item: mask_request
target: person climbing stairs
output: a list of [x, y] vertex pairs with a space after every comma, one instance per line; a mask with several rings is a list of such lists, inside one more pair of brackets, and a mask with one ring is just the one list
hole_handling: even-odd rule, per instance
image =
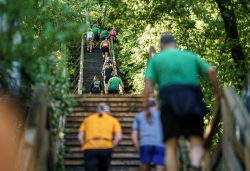
[[84, 170], [84, 157], [83, 152], [80, 148], [80, 144], [77, 139], [77, 132], [80, 125], [84, 118], [90, 114], [96, 111], [96, 107], [103, 102], [107, 103], [111, 108], [112, 115], [119, 119], [122, 126], [123, 132], [123, 139], [119, 146], [114, 150], [112, 159], [111, 164], [111, 170], [116, 171], [123, 171], [127, 170], [131, 171], [135, 171], [139, 169], [139, 156], [133, 145], [130, 137], [131, 133], [131, 125], [134, 117], [136, 113], [142, 110], [142, 103], [143, 99], [141, 95], [124, 95], [120, 96], [100, 95], [84, 95], [80, 96], [74, 96], [78, 103], [73, 109], [73, 112], [66, 117], [65, 142], [65, 149], [66, 151], [64, 163], [67, 171], [80, 171]]

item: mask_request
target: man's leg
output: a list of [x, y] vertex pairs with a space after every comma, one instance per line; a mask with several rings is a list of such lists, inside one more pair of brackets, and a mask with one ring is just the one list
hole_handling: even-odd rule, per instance
[[88, 44], [90, 44], [88, 40], [87, 42], [87, 51], [89, 51], [90, 47], [90, 45]]
[[156, 165], [156, 171], [164, 171], [164, 166], [158, 165]]
[[105, 94], [108, 94], [108, 84], [105, 83], [104, 87], [105, 91]]
[[96, 150], [87, 150], [84, 152], [85, 166], [85, 171], [99, 171], [97, 170], [98, 168], [98, 162], [99, 164], [96, 154]]
[[90, 52], [92, 52], [93, 44], [93, 40], [90, 40]]
[[145, 164], [141, 164], [141, 170], [144, 171], [150, 171], [150, 165]]
[[108, 57], [108, 52], [106, 50], [105, 55], [105, 61]]
[[197, 168], [197, 170], [200, 169], [201, 165], [201, 161], [204, 154], [203, 141], [201, 137], [197, 136], [193, 136], [189, 137], [189, 138], [191, 146], [190, 153], [190, 159], [192, 167]]
[[172, 139], [168, 139], [166, 143], [166, 165], [167, 171], [178, 171], [178, 167], [177, 152], [177, 138], [170, 138]]
[[100, 163], [99, 164], [99, 171], [108, 171], [110, 166], [111, 159], [112, 157], [111, 158], [112, 154], [112, 149], [107, 149], [105, 150], [101, 150], [99, 154]]

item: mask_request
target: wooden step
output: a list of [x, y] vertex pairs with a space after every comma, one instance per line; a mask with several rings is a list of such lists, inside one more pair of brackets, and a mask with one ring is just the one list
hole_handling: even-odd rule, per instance
[[[112, 160], [111, 163], [112, 166], [124, 166], [122, 167], [129, 166], [139, 166], [139, 164], [140, 164], [138, 160], [119, 160], [115, 161], [117, 160]], [[69, 165], [73, 166], [73, 165], [75, 166], [84, 165], [84, 160], [78, 159], [80, 160], [65, 160], [64, 163], [66, 166]]]
[[[66, 141], [65, 144], [67, 146], [80, 146], [80, 142], [78, 141]], [[133, 146], [132, 141], [128, 140], [124, 140], [122, 141], [121, 141], [119, 145], [122, 146]]]
[[[121, 167], [117, 166], [119, 167], [110, 166], [112, 167], [108, 170], [111, 171], [141, 171], [141, 170], [138, 166], [132, 167], [128, 167], [130, 168], [119, 166]], [[82, 166], [76, 166], [72, 167], [70, 166], [66, 166], [66, 170], [69, 171], [84, 171], [84, 167]], [[154, 171], [156, 170], [151, 170]]]
[[96, 95], [92, 94], [94, 95], [90, 94], [92, 95], [87, 94], [79, 95], [74, 95], [74, 94], [71, 96], [77, 100], [82, 99], [82, 100], [92, 98], [112, 98], [116, 97], [123, 98], [133, 98], [131, 99], [138, 98], [143, 99], [143, 96], [141, 95], [131, 94], [115, 95], [105, 95], [107, 94], [101, 95]]
[[[125, 107], [127, 108], [116, 107], [118, 108], [111, 108], [111, 113], [119, 113], [130, 112], [134, 112], [136, 113], [141, 111], [143, 109], [141, 108], [131, 108]], [[76, 107], [78, 108], [74, 108], [73, 111], [74, 112], [87, 112], [92, 113], [96, 112], [96, 108], [92, 107], [94, 108], [89, 107], [91, 108], [87, 107]]]
[[108, 103], [113, 102], [125, 102], [123, 103], [128, 102], [143, 102], [143, 99], [141, 98], [132, 97], [128, 98], [127, 97], [125, 98], [121, 96], [123, 95], [116, 95], [112, 96], [105, 96], [101, 97], [99, 96], [95, 97], [91, 97], [85, 98], [84, 97], [80, 99], [77, 99], [78, 102], [104, 102]]
[[[137, 153], [136, 149], [132, 146], [126, 146], [128, 147], [123, 146], [119, 146], [113, 150], [114, 153], [118, 152], [119, 153]], [[66, 153], [78, 153], [82, 152], [81, 147], [79, 146], [66, 146], [65, 149], [66, 149]]]
[[[137, 114], [134, 112], [125, 112], [121, 113], [123, 112], [119, 112], [117, 113], [115, 112], [110, 114], [115, 117], [133, 117]], [[69, 118], [74, 117], [83, 117], [83, 118], [90, 115], [91, 114], [93, 113], [79, 112], [73, 112], [75, 113], [68, 114], [66, 118], [66, 120], [69, 116]]]
[[[117, 159], [135, 159], [137, 160], [139, 158], [139, 154], [137, 153], [127, 153], [119, 152], [121, 153], [116, 152], [118, 153], [113, 153], [112, 156], [112, 158]], [[77, 153], [69, 153], [65, 155], [65, 157], [66, 159], [70, 158], [77, 159], [82, 159], [84, 158], [84, 154], [83, 152], [79, 152]]]
[[[131, 102], [131, 101], [129, 102], [118, 102], [108, 103], [108, 104], [110, 107], [111, 108], [119, 106], [120, 107], [139, 107], [139, 108], [143, 107], [143, 104], [141, 103], [135, 102]], [[79, 101], [74, 107], [84, 106], [93, 107], [97, 107], [99, 104], [95, 102], [89, 101]]]
[[[67, 116], [66, 121], [69, 125], [71, 122], [78, 122], [76, 123], [82, 122], [84, 118], [82, 117], [68, 117]], [[125, 117], [127, 118], [123, 117], [115, 117], [121, 122], [126, 122], [124, 123], [131, 122], [132, 122], [134, 118], [132, 117]]]
[[[69, 128], [65, 129], [65, 135], [77, 135], [78, 133], [78, 128]], [[131, 126], [127, 126], [129, 127], [122, 127], [122, 132], [123, 134], [127, 134], [130, 135], [132, 130]]]

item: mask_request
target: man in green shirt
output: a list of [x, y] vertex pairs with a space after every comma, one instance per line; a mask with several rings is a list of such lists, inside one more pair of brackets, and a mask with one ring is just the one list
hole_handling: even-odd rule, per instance
[[114, 71], [113, 71], [112, 75], [114, 76], [110, 78], [108, 84], [108, 93], [111, 94], [119, 94], [121, 88], [122, 91], [123, 87], [123, 83], [120, 77], [117, 76]]
[[109, 36], [109, 32], [107, 30], [103, 30], [101, 33], [101, 40], [105, 40], [105, 38]]
[[[188, 137], [191, 143], [190, 156], [191, 165], [190, 169], [197, 171], [201, 171], [201, 166], [200, 164], [204, 149], [202, 145], [203, 137], [203, 116], [208, 112], [204, 103], [199, 81], [198, 76], [202, 78], [209, 78], [214, 89], [217, 99], [220, 97], [220, 90], [215, 69], [209, 64], [203, 60], [197, 55], [189, 51], [177, 49], [175, 38], [170, 34], [164, 33], [160, 41], [162, 51], [149, 61], [145, 76], [145, 94], [144, 105], [146, 112], [148, 109], [147, 105], [151, 87], [156, 83], [159, 87], [159, 96], [161, 103], [161, 117], [164, 135], [164, 141], [166, 144], [166, 154], [167, 158], [166, 165], [168, 171], [178, 171], [177, 158], [177, 142], [179, 137], [182, 136]], [[150, 121], [151, 117], [149, 111], [146, 117]]]
[[96, 26], [95, 25], [92, 29], [92, 31], [94, 35], [94, 41], [96, 42], [96, 46], [98, 46], [98, 43], [100, 35], [100, 29]]

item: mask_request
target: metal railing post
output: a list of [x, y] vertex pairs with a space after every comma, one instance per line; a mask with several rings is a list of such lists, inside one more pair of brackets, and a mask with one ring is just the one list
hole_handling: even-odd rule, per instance
[[84, 65], [83, 67], [84, 63], [84, 34], [82, 34], [81, 48], [80, 63], [80, 69], [79, 73], [80, 72], [79, 76], [78, 85], [78, 94], [81, 95], [83, 91], [83, 69]]

